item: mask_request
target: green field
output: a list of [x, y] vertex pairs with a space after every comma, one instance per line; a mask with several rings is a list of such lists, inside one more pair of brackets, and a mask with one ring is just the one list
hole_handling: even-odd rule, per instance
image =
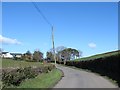
[[12, 68], [21, 67], [26, 67], [33, 66], [31, 67], [35, 66], [39, 66], [44, 65], [40, 62], [32, 62], [22, 61], [18, 60], [20, 61], [9, 59], [2, 59], [2, 68], [7, 68], [14, 67]]
[[120, 50], [116, 51], [115, 51], [104, 53], [91, 56], [78, 59], [74, 60], [77, 61], [79, 61], [92, 60], [99, 58], [106, 57], [114, 55], [118, 55], [119, 52], [120, 54]]

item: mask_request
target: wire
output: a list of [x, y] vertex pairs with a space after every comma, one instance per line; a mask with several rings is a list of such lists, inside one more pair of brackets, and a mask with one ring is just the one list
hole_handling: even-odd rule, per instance
[[46, 22], [52, 27], [52, 25], [42, 12], [38, 6], [35, 2], [32, 2], [32, 3], [36, 9], [41, 15]]

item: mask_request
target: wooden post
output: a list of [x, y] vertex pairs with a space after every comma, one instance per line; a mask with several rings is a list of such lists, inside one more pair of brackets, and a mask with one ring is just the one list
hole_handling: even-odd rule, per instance
[[53, 50], [54, 57], [55, 63], [54, 62], [55, 66], [56, 68], [56, 56], [55, 51], [54, 38], [54, 29], [52, 25], [52, 38]]

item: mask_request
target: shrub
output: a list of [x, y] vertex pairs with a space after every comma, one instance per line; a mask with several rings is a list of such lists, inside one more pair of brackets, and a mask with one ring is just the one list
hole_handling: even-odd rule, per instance
[[38, 74], [43, 73], [48, 73], [48, 71], [50, 71], [55, 68], [54, 65], [46, 65], [48, 66], [43, 66], [34, 68], [30, 67], [20, 68], [12, 70], [3, 70], [2, 73], [2, 78], [3, 86], [5, 87], [13, 85], [16, 86], [20, 85], [20, 83], [26, 79], [35, 78]]

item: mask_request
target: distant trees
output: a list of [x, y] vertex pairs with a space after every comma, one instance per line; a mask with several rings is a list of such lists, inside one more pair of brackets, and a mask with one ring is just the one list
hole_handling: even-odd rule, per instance
[[56, 48], [56, 52], [58, 53], [67, 48], [63, 46], [60, 46]]
[[[82, 54], [82, 52], [76, 49], [72, 48], [68, 48], [63, 46], [58, 46], [60, 47], [55, 48], [56, 53], [55, 51], [55, 57], [56, 61], [60, 61], [58, 62], [64, 61], [64, 63], [69, 60], [74, 60], [79, 58]], [[41, 51], [37, 50], [35, 50], [33, 54], [28, 50], [27, 52], [22, 55], [22, 60], [31, 61], [38, 61], [36, 62], [41, 61], [43, 61], [44, 57], [43, 59], [43, 53]], [[53, 49], [50, 49], [46, 54], [46, 59], [44, 60], [50, 61], [54, 61], [54, 56]]]
[[53, 61], [54, 60], [54, 56], [52, 52], [47, 52], [46, 55], [48, 61]]
[[59, 52], [58, 52], [61, 58], [64, 59], [69, 60], [73, 60], [79, 58], [81, 56], [82, 52], [76, 49], [70, 48], [65, 48], [65, 49]]
[[32, 61], [32, 53], [28, 50], [27, 52], [22, 55], [22, 59], [28, 61]]
[[61, 57], [62, 53], [61, 52], [65, 49], [67, 48], [63, 46], [60, 46], [56, 48], [56, 57], [57, 61], [61, 61], [63, 59]]
[[[63, 46], [58, 46], [60, 47], [57, 47], [55, 51], [56, 51], [55, 55], [56, 53], [55, 57], [56, 55], [56, 60], [58, 61], [62, 61], [66, 62], [68, 60], [73, 60], [79, 58], [82, 54], [82, 52], [76, 49], [71, 48], [67, 48]], [[48, 60], [52, 60], [53, 62], [54, 58], [53, 49], [50, 49], [49, 53], [48, 51], [46, 55], [47, 59]]]
[[33, 54], [28, 50], [27, 52], [22, 55], [22, 60], [31, 61], [42, 61], [43, 59], [43, 53], [38, 50], [35, 50]]
[[32, 60], [32, 53], [29, 51], [27, 51], [26, 54], [28, 60]]
[[64, 62], [64, 64], [65, 64], [67, 60], [72, 60], [76, 59], [81, 56], [81, 52], [78, 50], [70, 48], [67, 48], [58, 53], [61, 53], [61, 57]]
[[36, 61], [42, 61], [43, 59], [43, 53], [38, 50], [39, 51], [35, 50], [37, 51], [34, 51], [33, 56], [33, 60]]

